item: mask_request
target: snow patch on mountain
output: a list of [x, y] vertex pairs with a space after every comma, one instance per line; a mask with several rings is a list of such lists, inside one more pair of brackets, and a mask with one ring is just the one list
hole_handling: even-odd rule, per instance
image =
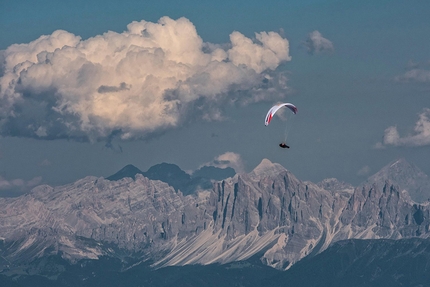
[[247, 259], [260, 251], [277, 240], [280, 235], [272, 231], [262, 235], [255, 229], [246, 235], [239, 236], [231, 240], [227, 240], [226, 235], [222, 235], [220, 230], [214, 233], [211, 228], [202, 232], [197, 236], [190, 240], [183, 240], [176, 245], [163, 259], [155, 263], [154, 266], [158, 267], [193, 264], [200, 264], [225, 263]]

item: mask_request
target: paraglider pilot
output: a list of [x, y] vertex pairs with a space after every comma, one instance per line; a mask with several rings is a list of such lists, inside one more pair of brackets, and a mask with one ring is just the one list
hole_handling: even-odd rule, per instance
[[284, 143], [282, 143], [278, 145], [282, 148], [291, 148], [289, 146]]

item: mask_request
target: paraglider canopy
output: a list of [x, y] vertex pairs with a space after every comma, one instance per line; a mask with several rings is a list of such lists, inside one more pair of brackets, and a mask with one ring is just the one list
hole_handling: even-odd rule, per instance
[[290, 103], [280, 103], [282, 104], [278, 104], [272, 107], [268, 112], [265, 119], [265, 126], [268, 126], [272, 119], [275, 114], [280, 108], [285, 107], [289, 108], [294, 114], [298, 114], [297, 113], [298, 110], [296, 106]]
[[[292, 114], [296, 114], [298, 110], [296, 106], [290, 103], [283, 103], [275, 105], [271, 108], [270, 108], [266, 116], [265, 121], [265, 126], [268, 126], [276, 112], [281, 108], [284, 107], [286, 107], [294, 113]], [[278, 145], [282, 148], [290, 148], [286, 143], [288, 132], [288, 128], [286, 128], [285, 133], [285, 137], [284, 141], [280, 144]]]

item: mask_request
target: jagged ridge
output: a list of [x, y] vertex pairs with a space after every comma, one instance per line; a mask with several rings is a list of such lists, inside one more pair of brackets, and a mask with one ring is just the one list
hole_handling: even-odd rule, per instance
[[39, 186], [27, 195], [12, 199], [0, 199], [0, 232], [3, 242], [0, 255], [11, 264], [26, 261], [49, 254], [59, 254], [71, 261], [87, 258], [97, 258], [102, 255], [118, 257], [122, 254], [153, 261], [155, 266], [222, 263], [246, 259], [257, 253], [263, 253], [261, 260], [267, 265], [280, 269], [286, 269], [302, 258], [325, 250], [332, 242], [352, 238], [386, 238], [429, 237], [430, 208], [428, 203], [418, 204], [410, 200], [397, 186], [388, 181], [368, 182], [352, 190], [351, 186], [332, 180], [317, 184], [301, 181], [280, 165], [265, 160], [249, 174], [241, 174], [216, 183], [212, 190], [185, 196], [164, 182], [149, 179], [140, 174], [135, 174], [135, 180], [127, 177], [113, 182], [102, 178], [88, 177], [71, 184], [59, 187]]

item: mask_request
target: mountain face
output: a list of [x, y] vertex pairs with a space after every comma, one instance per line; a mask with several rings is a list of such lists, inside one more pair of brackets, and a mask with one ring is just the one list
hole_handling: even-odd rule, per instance
[[102, 178], [88, 177], [65, 186], [53, 187], [45, 185], [34, 188], [31, 193], [17, 198], [0, 198], [0, 256], [3, 269], [49, 255], [60, 255], [72, 263], [82, 259], [95, 259], [105, 256], [117, 258], [131, 257], [137, 260], [150, 262], [155, 267], [197, 264], [225, 263], [245, 260], [257, 254], [263, 264], [282, 270], [287, 269], [304, 257], [316, 255], [326, 249], [332, 243], [347, 239], [375, 239], [428, 238], [430, 234], [430, 202], [416, 203], [396, 184], [388, 180], [380, 181], [375, 178], [355, 188], [334, 179], [326, 180], [318, 184], [301, 181], [279, 164], [264, 160], [252, 172], [235, 176], [215, 183], [213, 188], [186, 196], [165, 182], [154, 180], [137, 173], [134, 178], [128, 177], [112, 181]]
[[411, 199], [419, 203], [426, 201], [430, 199], [430, 178], [425, 174], [417, 167], [407, 162], [405, 159], [401, 158], [388, 164], [377, 173], [369, 178], [368, 181], [370, 183], [375, 182], [379, 182], [383, 181], [388, 180], [393, 184], [398, 186], [402, 192], [404, 189], [410, 195]]

